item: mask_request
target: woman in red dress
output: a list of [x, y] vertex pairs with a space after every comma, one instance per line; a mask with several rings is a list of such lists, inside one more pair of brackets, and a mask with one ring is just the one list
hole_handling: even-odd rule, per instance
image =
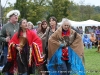
[[[40, 38], [32, 31], [27, 28], [27, 21], [26, 19], [22, 19], [19, 23], [19, 31], [16, 33], [14, 35], [11, 40], [10, 40], [8, 49], [8, 53], [7, 57], [8, 61], [3, 70], [4, 71], [2, 72], [7, 71], [11, 73], [15, 73], [16, 72], [20, 75], [27, 75], [29, 74], [29, 70], [30, 66], [32, 68], [35, 63], [37, 67], [38, 66], [41, 66], [43, 64], [44, 60], [43, 52], [42, 47], [42, 42]], [[10, 67], [8, 68], [7, 69], [7, 65], [10, 65], [7, 63], [12, 63]]]

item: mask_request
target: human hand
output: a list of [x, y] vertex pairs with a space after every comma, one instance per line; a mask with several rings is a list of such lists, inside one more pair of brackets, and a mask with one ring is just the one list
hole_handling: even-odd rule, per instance
[[18, 46], [15, 48], [19, 51], [21, 51], [23, 49], [19, 46]]
[[64, 44], [60, 44], [60, 47], [65, 47], [65, 45]]
[[10, 41], [10, 37], [8, 35], [6, 38], [6, 42], [9, 42]]

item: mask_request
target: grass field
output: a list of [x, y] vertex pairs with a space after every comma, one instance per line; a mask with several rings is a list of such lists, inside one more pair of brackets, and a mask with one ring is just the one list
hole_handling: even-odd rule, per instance
[[[85, 48], [85, 53], [84, 54], [85, 54], [85, 69], [86, 69], [86, 75], [100, 75], [100, 53], [96, 52], [97, 48], [95, 48], [93, 47], [92, 49], [87, 49]], [[35, 74], [34, 75], [38, 75], [37, 73]], [[3, 74], [0, 74], [3, 75]], [[33, 75], [33, 74], [32, 74]]]
[[96, 52], [97, 48], [87, 49], [85, 47], [85, 63], [86, 75], [100, 75], [100, 53]]
[[[98, 49], [93, 47], [92, 49], [85, 49], [87, 48], [84, 49], [85, 51], [84, 55], [85, 53], [85, 63], [86, 75], [100, 75], [100, 53], [96, 52], [97, 50]], [[36, 73], [35, 75], [37, 75]]]

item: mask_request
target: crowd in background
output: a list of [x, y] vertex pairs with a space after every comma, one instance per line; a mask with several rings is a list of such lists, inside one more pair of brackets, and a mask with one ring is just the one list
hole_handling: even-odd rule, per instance
[[84, 46], [88, 49], [90, 48], [91, 50], [93, 46], [96, 48], [98, 47], [99, 43], [98, 42], [100, 38], [99, 34], [100, 36], [100, 26], [86, 26], [85, 29], [85, 31], [83, 31], [82, 27], [77, 27], [77, 29], [81, 35], [82, 37]]

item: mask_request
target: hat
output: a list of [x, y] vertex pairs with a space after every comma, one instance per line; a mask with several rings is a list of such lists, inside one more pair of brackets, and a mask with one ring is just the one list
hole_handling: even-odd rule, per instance
[[36, 23], [39, 24], [43, 22], [39, 21]]
[[9, 13], [7, 13], [6, 17], [9, 18], [13, 15], [15, 15], [19, 16], [20, 14], [19, 10], [14, 10], [10, 11]]

